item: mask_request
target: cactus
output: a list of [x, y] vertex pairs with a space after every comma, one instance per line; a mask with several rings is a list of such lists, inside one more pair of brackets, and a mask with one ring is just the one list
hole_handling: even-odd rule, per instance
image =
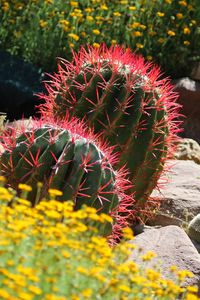
[[200, 243], [200, 214], [199, 214], [195, 216], [190, 222], [188, 226], [188, 236], [192, 239], [199, 243]]
[[39, 94], [46, 102], [39, 107], [43, 116], [47, 118], [52, 116], [56, 119], [63, 119], [67, 114], [71, 117], [75, 116], [86, 121], [89, 126], [93, 128], [95, 133], [99, 133], [112, 145], [116, 145], [115, 151], [120, 153], [118, 168], [126, 164], [129, 174], [129, 180], [133, 183], [131, 191], [134, 195], [139, 207], [146, 209], [152, 205], [157, 206], [157, 203], [152, 202], [149, 196], [157, 184], [158, 179], [163, 171], [165, 161], [173, 151], [172, 145], [178, 130], [178, 122], [174, 120], [178, 114], [178, 106], [175, 102], [177, 95], [172, 91], [172, 87], [168, 79], [160, 79], [160, 71], [158, 67], [145, 63], [142, 57], [135, 56], [130, 50], [126, 51], [118, 46], [107, 48], [104, 44], [98, 49], [89, 46], [87, 51], [83, 48], [77, 53], [73, 53], [73, 62], [61, 60], [58, 66], [58, 73], [51, 77], [50, 81], [46, 82], [47, 94]]
[[[41, 120], [32, 122], [32, 128], [26, 131], [23, 125], [16, 130], [14, 127], [12, 134], [4, 133], [4, 150], [0, 158], [1, 175], [6, 177], [8, 185], [17, 190], [19, 183], [24, 183], [32, 186], [32, 191], [28, 194], [28, 199], [34, 204], [35, 199], [39, 200], [47, 194], [49, 189], [57, 189], [62, 191], [62, 195], [59, 199], [60, 201], [69, 200], [73, 200], [75, 210], [79, 209], [83, 203], [96, 208], [99, 212], [111, 215], [116, 221], [115, 228], [120, 227], [124, 223], [129, 214], [128, 207], [133, 202], [133, 198], [123, 193], [129, 188], [129, 182], [124, 177], [123, 172], [125, 172], [124, 168], [118, 172], [113, 169], [112, 165], [117, 158], [112, 153], [113, 149], [100, 142], [96, 136], [90, 131], [84, 128], [84, 124], [76, 119], [72, 120], [58, 123], [52, 122], [45, 123]], [[38, 196], [37, 183], [42, 181], [42, 188]], [[103, 232], [109, 234], [109, 225]]]

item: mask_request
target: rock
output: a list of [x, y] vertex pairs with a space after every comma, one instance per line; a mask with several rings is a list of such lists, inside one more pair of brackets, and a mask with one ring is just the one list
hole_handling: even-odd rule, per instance
[[[174, 278], [172, 272], [170, 271], [170, 267], [175, 265], [181, 270], [187, 270], [193, 273], [194, 277], [185, 279], [184, 286], [191, 285], [198, 285], [200, 288], [200, 255], [187, 235], [184, 230], [176, 226], [171, 225], [157, 229], [149, 229], [138, 235], [133, 239], [133, 244], [137, 245], [138, 250], [134, 250], [129, 259], [133, 260], [140, 264], [144, 264], [144, 267], [149, 267], [155, 269], [155, 267], [160, 267], [160, 271], [163, 277], [172, 279]], [[148, 262], [143, 262], [140, 257], [148, 251], [152, 251], [158, 256]]]
[[199, 214], [195, 216], [191, 221], [188, 226], [188, 233], [189, 237], [199, 243], [200, 243], [200, 214]]
[[[173, 165], [169, 174], [168, 173], [169, 181], [166, 185], [162, 190], [162, 193], [154, 190], [151, 196], [157, 198], [157, 197], [162, 198], [161, 206], [159, 210], [156, 214], [153, 220], [149, 220], [148, 224], [153, 225], [158, 225], [165, 226], [170, 224], [170, 217], [171, 219], [171, 224], [174, 224], [182, 226], [200, 212], [200, 166], [194, 162], [189, 160], [181, 160], [177, 161], [173, 160], [169, 163]], [[167, 225], [165, 218], [163, 219], [162, 215], [168, 215]]]
[[182, 138], [177, 147], [177, 151], [175, 155], [175, 158], [181, 160], [193, 160], [195, 163], [200, 164], [200, 146], [196, 141], [192, 139], [184, 138], [183, 140]]
[[192, 69], [190, 76], [190, 78], [196, 80], [200, 80], [200, 62], [196, 62], [194, 65], [194, 67]]
[[179, 97], [178, 101], [182, 106], [183, 104], [183, 112], [186, 117], [196, 117], [200, 118], [200, 83], [193, 80], [187, 77], [172, 81], [175, 85], [174, 89], [177, 93], [178, 91]]
[[174, 91], [175, 90], [179, 95], [178, 102], [183, 106], [182, 111], [183, 115], [187, 118], [183, 118], [183, 127], [184, 131], [180, 134], [182, 137], [195, 139], [199, 144], [200, 142], [200, 82], [195, 81], [187, 77], [172, 81], [175, 85]]
[[18, 119], [23, 116], [28, 117], [34, 114], [34, 107], [39, 104], [39, 101], [35, 94], [41, 92], [43, 88], [41, 82], [42, 78], [42, 74], [29, 63], [25, 63], [22, 59], [11, 55], [4, 51], [0, 51], [0, 59], [1, 63], [0, 68], [0, 111], [6, 113], [9, 120]]

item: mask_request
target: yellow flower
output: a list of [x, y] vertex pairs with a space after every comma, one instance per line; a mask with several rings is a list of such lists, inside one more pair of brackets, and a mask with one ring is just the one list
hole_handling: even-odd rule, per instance
[[114, 46], [117, 42], [115, 39], [112, 39], [111, 42]]
[[41, 20], [39, 22], [40, 27], [43, 28], [47, 27], [47, 23], [48, 25], [47, 21]]
[[63, 194], [63, 192], [59, 190], [55, 189], [49, 189], [48, 192], [50, 196], [62, 196]]
[[29, 291], [36, 295], [38, 295], [42, 294], [42, 290], [36, 286], [32, 285], [29, 285], [28, 290], [29, 288]]
[[136, 37], [142, 36], [142, 33], [139, 31], [135, 31], [131, 34]]
[[150, 61], [154, 58], [150, 55], [149, 55], [145, 58], [149, 61]]
[[136, 6], [129, 6], [129, 10], [134, 11], [136, 10]]
[[190, 44], [191, 43], [187, 40], [186, 40], [182, 43], [186, 46], [189, 46]]
[[118, 286], [119, 290], [130, 293], [131, 291], [131, 289], [129, 288], [130, 287], [124, 284], [122, 284]]
[[86, 298], [90, 298], [92, 294], [92, 289], [91, 288], [87, 288], [83, 290], [81, 294], [82, 294], [82, 296]]
[[5, 12], [9, 10], [9, 6], [10, 7], [8, 2], [4, 2], [2, 6], [2, 10]]
[[179, 5], [183, 6], [187, 6], [187, 2], [185, 1], [179, 1]]
[[24, 184], [21, 184], [21, 182], [18, 186], [19, 189], [24, 191], [28, 192], [32, 191], [32, 187], [28, 185]]
[[99, 35], [100, 33], [101, 32], [97, 29], [93, 29], [92, 31], [95, 35]]
[[183, 14], [181, 13], [177, 13], [176, 16], [178, 19], [182, 19], [183, 18]]
[[125, 5], [128, 4], [128, 0], [121, 0], [120, 3], [121, 4]]
[[78, 2], [72, 1], [71, 0], [70, 5], [73, 7], [78, 7]]
[[163, 44], [165, 40], [164, 38], [159, 38], [158, 41], [160, 44]]
[[140, 43], [136, 43], [136, 47], [139, 49], [145, 48], [144, 47], [144, 45]]
[[11, 295], [5, 290], [4, 289], [0, 289], [0, 297], [2, 297], [2, 299], [6, 299], [7, 300], [11, 299]]
[[73, 40], [78, 41], [79, 40], [79, 36], [75, 34], [71, 33], [70, 33], [67, 35], [73, 39]]
[[108, 9], [107, 5], [104, 4], [100, 6], [100, 10], [108, 10]]
[[166, 33], [170, 36], [175, 36], [177, 34], [173, 31], [170, 30]]
[[119, 12], [113, 12], [113, 15], [117, 17], [120, 17], [121, 15], [121, 13]]
[[93, 44], [94, 49], [95, 48], [99, 48], [100, 46], [100, 44], [95, 42]]
[[53, 0], [45, 0], [45, 4], [52, 4], [53, 2]]
[[159, 12], [157, 12], [157, 16], [162, 17], [166, 14], [165, 13]]
[[184, 34], [189, 35], [191, 31], [190, 30], [188, 27], [185, 27], [183, 30]]
[[166, 0], [164, 1], [168, 4], [171, 4], [172, 2], [172, 0]]
[[156, 255], [154, 252], [151, 251], [149, 251], [146, 253], [141, 257], [143, 261], [147, 261], [152, 259], [157, 256]]
[[91, 22], [95, 20], [94, 19], [92, 16], [86, 16], [86, 20]]

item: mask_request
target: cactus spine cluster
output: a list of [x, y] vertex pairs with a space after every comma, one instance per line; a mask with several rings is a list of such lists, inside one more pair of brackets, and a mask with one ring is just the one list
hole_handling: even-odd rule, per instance
[[[115, 225], [119, 227], [128, 216], [128, 208], [131, 197], [127, 196], [124, 192], [128, 189], [129, 183], [124, 177], [122, 172], [114, 171], [112, 165], [116, 157], [112, 155], [112, 149], [98, 142], [96, 137], [90, 132], [86, 132], [81, 123], [77, 119], [58, 123], [53, 122], [45, 123], [41, 121], [35, 121], [33, 128], [25, 132], [22, 126], [15, 137], [15, 132], [10, 135], [4, 136], [4, 146], [5, 150], [1, 156], [1, 174], [5, 176], [9, 185], [17, 190], [19, 183], [25, 183], [32, 186], [32, 190], [28, 197], [30, 201], [35, 202], [37, 191], [37, 183], [42, 181], [42, 188], [40, 192], [39, 199], [47, 195], [49, 189], [57, 189], [63, 192], [59, 200], [70, 200], [74, 201], [74, 208], [79, 209], [83, 203], [95, 208], [100, 212], [106, 213], [112, 216], [119, 223]], [[106, 228], [103, 233], [107, 234], [110, 233], [110, 228]], [[122, 215], [118, 215], [121, 211]]]
[[134, 193], [134, 197], [140, 207], [146, 207], [152, 203], [148, 199], [153, 189], [157, 184], [158, 179], [162, 173], [165, 161], [172, 152], [172, 142], [176, 137], [177, 125], [174, 120], [177, 116], [177, 110], [178, 106], [175, 102], [177, 97], [172, 88], [168, 79], [160, 79], [160, 70], [148, 63], [145, 63], [141, 57], [137, 57], [129, 51], [126, 51], [119, 46], [108, 48], [103, 46], [98, 49], [89, 46], [86, 51], [83, 47], [79, 52], [74, 54], [72, 62], [64, 61], [61, 60], [58, 67], [58, 73], [51, 77], [51, 81], [46, 84], [47, 90], [47, 95], [39, 95], [45, 99], [45, 103], [41, 107], [42, 116], [58, 119], [63, 119], [67, 114], [71, 117], [75, 116], [86, 121], [89, 126], [93, 128], [95, 133], [99, 133], [112, 145], [116, 145], [115, 150], [120, 155], [117, 167], [127, 166], [132, 186], [131, 192]]

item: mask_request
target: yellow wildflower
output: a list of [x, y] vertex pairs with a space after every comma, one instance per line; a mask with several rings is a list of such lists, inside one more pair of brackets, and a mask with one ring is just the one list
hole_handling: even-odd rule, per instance
[[67, 35], [73, 39], [73, 40], [78, 41], [79, 40], [79, 36], [75, 34], [71, 33], [70, 33]]
[[161, 12], [157, 12], [157, 16], [160, 17], [162, 17], [166, 14], [162, 12]]
[[176, 34], [174, 31], [170, 30], [166, 33], [170, 36], [175, 36]]
[[191, 43], [187, 40], [186, 40], [182, 43], [186, 46], [189, 46], [190, 44]]
[[94, 19], [92, 16], [86, 16], [86, 20], [91, 22], [95, 20]]
[[113, 15], [116, 17], [120, 17], [121, 15], [121, 13], [119, 12], [113, 12]]
[[100, 33], [101, 32], [97, 29], [93, 29], [92, 31], [95, 35], [99, 35]]
[[136, 37], [142, 36], [142, 33], [139, 31], [135, 31], [131, 34]]
[[92, 289], [91, 288], [87, 288], [83, 290], [81, 294], [82, 294], [82, 296], [86, 298], [90, 298], [92, 294]]
[[100, 6], [100, 10], [108, 10], [108, 9], [107, 5], [104, 4]]
[[137, 9], [136, 6], [129, 6], [129, 10], [134, 11]]
[[152, 259], [157, 256], [156, 255], [154, 252], [151, 251], [149, 251], [146, 253], [141, 257], [143, 261], [147, 261]]
[[9, 10], [9, 6], [10, 7], [8, 2], [4, 2], [1, 8], [2, 8], [3, 11], [6, 12]]
[[179, 5], [183, 6], [187, 6], [187, 2], [185, 1], [179, 1]]
[[50, 196], [62, 196], [63, 194], [63, 192], [59, 190], [55, 189], [49, 189], [48, 192]]
[[183, 32], [185, 33], [183, 34], [189, 35], [191, 31], [190, 30], [188, 27], [184, 27]]
[[160, 44], [163, 44], [165, 40], [164, 38], [159, 38], [158, 41]]
[[19, 189], [24, 191], [28, 192], [32, 191], [32, 187], [28, 185], [24, 184], [21, 184], [21, 182], [18, 186]]
[[40, 20], [39, 23], [40, 27], [43, 28], [47, 27], [48, 22], [43, 20]]
[[140, 43], [136, 43], [136, 47], [139, 49], [145, 48], [144, 47], [144, 45]]
[[70, 5], [73, 7], [78, 7], [78, 2], [74, 1], [70, 1]]
[[99, 48], [100, 46], [100, 44], [95, 42], [93, 44], [94, 49], [95, 48]]
[[176, 16], [178, 19], [182, 19], [183, 18], [183, 14], [181, 13], [177, 13]]

